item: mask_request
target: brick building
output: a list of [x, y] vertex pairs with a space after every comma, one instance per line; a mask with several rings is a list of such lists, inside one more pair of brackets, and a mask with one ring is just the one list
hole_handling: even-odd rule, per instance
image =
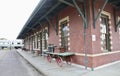
[[[78, 64], [83, 66], [92, 68], [92, 69], [99, 66], [120, 60], [120, 26], [119, 28], [120, 22], [120, 1], [118, 0], [41, 0], [27, 21], [17, 38], [20, 39], [24, 39], [25, 48], [29, 49], [30, 51], [37, 50], [41, 52], [48, 47], [48, 44], [53, 44], [58, 47], [64, 47], [66, 51], [74, 52], [76, 54], [73, 58], [73, 62], [74, 64]], [[57, 52], [57, 50], [54, 51]]]

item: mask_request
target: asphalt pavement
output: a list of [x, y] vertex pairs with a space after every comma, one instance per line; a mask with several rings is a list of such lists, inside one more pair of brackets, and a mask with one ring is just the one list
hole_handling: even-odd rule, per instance
[[12, 50], [8, 51], [7, 50], [1, 51], [0, 49], [0, 76], [43, 76], [39, 74], [38, 74], [35, 69], [30, 66], [27, 62], [26, 63], [24, 59], [23, 61], [23, 58], [15, 51], [10, 51]]

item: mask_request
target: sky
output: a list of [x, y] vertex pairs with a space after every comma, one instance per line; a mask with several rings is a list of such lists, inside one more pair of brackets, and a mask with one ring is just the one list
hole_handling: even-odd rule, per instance
[[9, 40], [15, 40], [19, 34], [23, 27], [26, 22], [35, 8], [39, 2], [41, 0], [0, 0], [0, 38], [5, 38]]

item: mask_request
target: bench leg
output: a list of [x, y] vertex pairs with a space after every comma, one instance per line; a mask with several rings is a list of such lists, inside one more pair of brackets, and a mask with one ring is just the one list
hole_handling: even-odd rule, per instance
[[61, 57], [59, 57], [55, 58], [55, 59], [58, 66], [62, 67], [63, 63], [63, 61]]
[[47, 57], [48, 62], [50, 62], [51, 64], [52, 58], [49, 54], [45, 57]]
[[67, 64], [71, 65], [72, 59], [71, 57], [66, 57], [65, 59]]

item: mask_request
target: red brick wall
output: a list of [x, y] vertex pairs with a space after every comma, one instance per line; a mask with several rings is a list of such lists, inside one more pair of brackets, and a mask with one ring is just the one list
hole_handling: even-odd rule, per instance
[[[109, 4], [107, 4], [104, 10], [105, 11], [109, 12], [111, 15], [111, 20], [110, 18], [111, 23], [110, 27], [111, 26], [112, 35], [111, 33], [112, 37], [112, 40], [111, 38], [112, 43], [113, 44], [111, 44], [113, 48], [112, 51], [116, 51], [120, 50], [120, 46], [119, 48], [120, 45], [119, 40], [120, 42], [119, 35], [119, 31], [115, 32], [114, 18], [113, 11], [113, 7]], [[93, 67], [95, 67], [105, 64], [115, 61], [120, 60], [120, 53], [116, 53], [118, 54], [103, 55], [105, 56], [102, 55], [102, 56], [93, 57]], [[93, 29], [92, 27], [92, 34], [95, 34], [96, 36], [97, 41], [93, 42], [92, 44], [93, 48], [93, 52], [94, 54], [98, 53], [102, 53], [102, 51], [100, 47], [101, 47], [100, 41], [101, 43], [100, 34], [101, 36], [100, 29], [100, 23], [99, 18], [96, 25], [96, 29]], [[102, 4], [103, 3], [99, 4], [101, 3], [97, 4], [96, 5], [97, 12], [99, 8], [100, 10], [100, 8]]]
[[[112, 34], [111, 35], [112, 35], [112, 38], [111, 41], [112, 41], [112, 47], [113, 47], [112, 51], [117, 51], [117, 50], [120, 50], [120, 47], [119, 47], [120, 43], [118, 41], [119, 41], [119, 33], [118, 32], [115, 32], [115, 25], [114, 25], [114, 15], [113, 15], [113, 7], [109, 4], [106, 5], [106, 7], [104, 8], [104, 11], [111, 13], [111, 18], [110, 21], [111, 21], [111, 25], [110, 25], [111, 27]], [[100, 22], [98, 18], [97, 24], [96, 24], [96, 29], [94, 29], [92, 28], [92, 34], [95, 34], [96, 35], [96, 39], [98, 40], [92, 43], [93, 45], [92, 46], [93, 46], [93, 51], [94, 53], [102, 53], [100, 46], [101, 47], [100, 41], [101, 42], [100, 35], [102, 34], [100, 33]], [[102, 6], [102, 3], [96, 4], [96, 6], [95, 6], [97, 11], [100, 9], [101, 6]], [[98, 13], [96, 12], [96, 16]], [[92, 26], [91, 27], [92, 27]]]
[[[71, 7], [68, 7], [62, 10], [62, 11], [58, 13], [59, 20], [67, 16], [69, 16], [70, 20], [69, 22], [70, 28], [70, 48], [71, 50], [69, 51], [72, 51], [80, 53], [84, 53], [84, 27], [82, 18], [79, 16], [77, 15], [79, 15], [75, 8]], [[59, 45], [59, 38], [57, 34], [56, 36], [55, 29], [54, 31], [52, 27], [50, 27], [50, 28], [49, 43], [53, 43], [54, 44]], [[88, 52], [88, 53], [92, 53], [91, 44], [91, 29], [90, 24], [87, 30], [87, 38], [86, 36], [87, 43], [86, 41], [87, 45], [87, 47], [86, 45]], [[53, 21], [54, 23], [54, 20]]]
[[[86, 66], [85, 63], [85, 56], [81, 56], [77, 55], [73, 57], [73, 61], [74, 63], [82, 65], [82, 66]], [[87, 67], [91, 67], [92, 68], [94, 63], [93, 62], [93, 57], [88, 57], [88, 62]]]
[[120, 53], [116, 53], [112, 54], [104, 55], [98, 56], [93, 58], [93, 67], [101, 66], [102, 65], [113, 62], [119, 60], [120, 60], [120, 56], [119, 58], [120, 54]]
[[[79, 53], [84, 53], [84, 35], [83, 22], [82, 18], [81, 18], [76, 10], [77, 9], [75, 9], [71, 7], [68, 7], [62, 10], [62, 11], [58, 13], [59, 20], [67, 16], [69, 16], [70, 20], [69, 22], [70, 26], [70, 47], [71, 51]], [[100, 36], [101, 36], [100, 29], [100, 23], [99, 18], [96, 24], [96, 28], [94, 29], [93, 27], [91, 6], [88, 6], [87, 10], [88, 20], [87, 36], [86, 38], [87, 47], [86, 51], [87, 49], [88, 54], [93, 54], [102, 53], [101, 48], [101, 43], [100, 45], [101, 41]], [[117, 31], [116, 33], [114, 28], [113, 13], [113, 9], [111, 5], [107, 4], [104, 10], [105, 11], [109, 12], [110, 14], [111, 12], [111, 17], [112, 37], [113, 37], [112, 39], [113, 45], [112, 43], [113, 49], [112, 51], [116, 51], [120, 49], [119, 44], [120, 46], [119, 40], [119, 36]], [[109, 55], [105, 56], [91, 57], [87, 58], [89, 59], [89, 65], [87, 66], [92, 67], [92, 66], [94, 67], [104, 64], [108, 63], [112, 61], [116, 61], [115, 60], [119, 59], [118, 54], [113, 55], [118, 57], [117, 58], [117, 59], [111, 59], [111, 57]], [[59, 36], [55, 34], [57, 33], [55, 31], [51, 26], [50, 28], [49, 43], [52, 43], [58, 46], [59, 46]], [[75, 56], [74, 58], [74, 62], [79, 64], [84, 65], [84, 56]], [[98, 11], [98, 8], [99, 10], [102, 4], [98, 3], [100, 4], [96, 4], [95, 8], [97, 9], [96, 11], [96, 15]], [[96, 35], [96, 41], [94, 42], [92, 42], [92, 35]], [[88, 1], [88, 5], [91, 5], [90, 1], [89, 3]], [[56, 20], [52, 20], [52, 21], [55, 25], [54, 21]], [[106, 59], [105, 61], [101, 61], [104, 59]], [[100, 59], [100, 61], [97, 60]]]
[[[59, 46], [59, 37], [60, 36], [56, 35], [56, 33], [53, 27], [51, 26], [50, 25], [49, 31], [49, 35], [48, 42], [49, 44], [53, 44], [57, 46]], [[54, 23], [54, 25], [55, 25], [55, 24]]]
[[[70, 51], [78, 53], [84, 53], [84, 32], [83, 21], [81, 17], [80, 17], [78, 12], [77, 12], [75, 8], [69, 7], [66, 8], [62, 10], [62, 11], [58, 13], [58, 16], [59, 20], [67, 16], [69, 16], [70, 33]], [[50, 32], [49, 30], [50, 34], [49, 32], [49, 38], [48, 42], [56, 45], [59, 46], [59, 36], [55, 34], [57, 33], [55, 31], [52, 27], [51, 25], [50, 28]], [[91, 28], [89, 23], [89, 27], [87, 29], [87, 34], [86, 39], [87, 47], [86, 45], [88, 53], [92, 53], [91, 42]], [[82, 56], [74, 56], [73, 62], [79, 64], [84, 65], [84, 57]], [[92, 66], [92, 62], [91, 64], [92, 59], [88, 59], [90, 60], [90, 63], [89, 67]], [[55, 20], [53, 20], [55, 19], [51, 20], [51, 21], [55, 26]], [[90, 16], [89, 18], [91, 18]]]
[[[70, 51], [77, 53], [84, 53], [82, 54], [86, 53], [84, 51], [84, 34], [83, 21], [81, 17], [79, 16], [77, 15], [79, 15], [75, 8], [71, 7], [66, 7], [68, 8], [65, 8], [57, 14], [58, 16], [58, 20], [59, 20], [67, 16], [69, 16], [70, 20], [69, 19], [70, 31]], [[92, 16], [92, 12], [91, 8], [92, 9], [90, 0], [88, 0], [87, 5], [87, 12], [88, 22], [88, 26], [86, 36], [87, 34], [86, 39], [86, 49], [88, 54], [95, 54], [102, 53], [101, 48], [101, 42], [100, 35], [101, 37], [100, 28], [100, 23], [99, 18], [96, 24], [96, 28], [94, 30], [93, 25]], [[88, 66], [91, 67], [96, 67], [104, 64], [109, 63], [113, 61], [120, 60], [120, 53], [118, 54], [113, 54], [101, 56], [91, 57], [87, 58], [89, 59], [89, 63]], [[119, 35], [117, 31], [116, 33], [114, 27], [114, 22], [113, 17], [114, 19], [113, 12], [113, 7], [109, 4], [107, 4], [104, 10], [110, 13], [111, 13], [111, 24], [112, 30], [111, 28], [112, 33], [111, 36], [112, 34], [112, 39], [111, 39], [113, 43], [112, 45], [113, 47], [112, 51], [115, 51], [120, 50]], [[49, 44], [53, 44], [57, 46], [59, 46], [59, 33], [57, 36], [56, 33], [52, 26], [50, 26], [49, 31], [49, 35], [48, 42]], [[84, 65], [84, 56], [74, 56], [73, 62], [77, 63], [78, 64]], [[95, 9], [96, 9], [95, 11], [97, 15], [97, 11], [98, 12], [100, 8], [103, 3], [99, 3], [102, 2], [101, 0], [100, 2], [96, 2]], [[92, 35], [96, 35], [96, 41], [92, 41]], [[55, 18], [50, 21], [53, 23], [51, 24], [56, 25]]]

